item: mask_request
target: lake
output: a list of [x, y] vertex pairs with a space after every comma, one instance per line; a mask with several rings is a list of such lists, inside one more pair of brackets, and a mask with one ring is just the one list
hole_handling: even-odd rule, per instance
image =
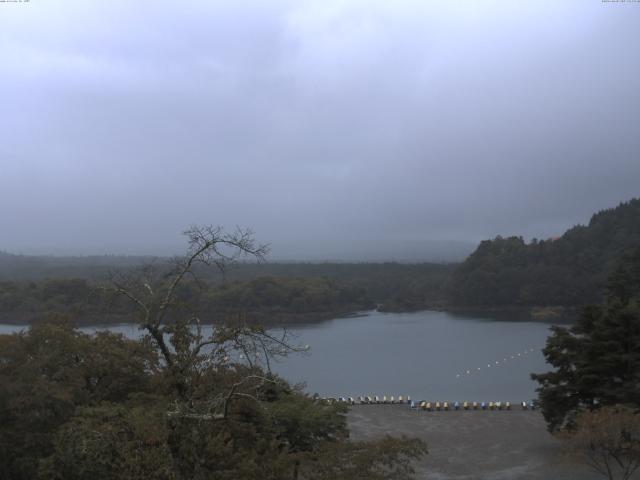
[[[297, 325], [289, 329], [298, 344], [311, 346], [309, 353], [296, 355], [283, 359], [272, 365], [273, 369], [292, 382], [306, 382], [308, 391], [326, 396], [391, 395], [409, 395], [414, 399], [449, 401], [506, 401], [517, 402], [534, 398], [536, 385], [529, 377], [530, 372], [543, 372], [549, 370], [541, 351], [549, 332], [549, 324], [534, 322], [514, 322], [493, 320], [469, 314], [464, 316], [444, 312], [426, 311], [407, 313], [383, 313], [371, 311], [355, 317], [341, 318], [303, 326]], [[140, 333], [135, 325], [116, 325], [108, 327], [135, 339]], [[10, 325], [0, 325], [0, 334], [24, 328]], [[90, 332], [102, 327], [83, 327], [83, 331]]]

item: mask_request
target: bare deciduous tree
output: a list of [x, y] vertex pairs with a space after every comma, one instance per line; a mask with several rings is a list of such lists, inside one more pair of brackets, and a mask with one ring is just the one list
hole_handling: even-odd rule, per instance
[[579, 414], [576, 420], [576, 428], [572, 431], [563, 433], [558, 436], [565, 441], [565, 446], [570, 456], [584, 463], [597, 472], [611, 480], [617, 479], [628, 480], [640, 466], [640, 415], [630, 408], [621, 406], [608, 406], [592, 411], [586, 411]]
[[[222, 274], [228, 266], [242, 258], [252, 258], [262, 262], [269, 249], [266, 245], [256, 244], [252, 231], [239, 229], [232, 233], [226, 233], [220, 226], [194, 226], [184, 232], [188, 239], [188, 250], [184, 256], [175, 258], [168, 264], [151, 263], [130, 271], [111, 274], [107, 290], [117, 296], [125, 297], [134, 306], [140, 326], [157, 347], [163, 361], [163, 365], [177, 394], [176, 409], [170, 414], [201, 418], [226, 418], [231, 399], [238, 397], [258, 399], [258, 393], [265, 384], [277, 382], [271, 374], [271, 358], [281, 356], [306, 349], [292, 345], [286, 329], [277, 335], [261, 326], [249, 323], [240, 315], [212, 325], [210, 334], [204, 335], [201, 316], [193, 302], [180, 301], [178, 293], [181, 287], [190, 280], [200, 284], [198, 273], [202, 267], [214, 267]], [[203, 401], [196, 401], [197, 380], [219, 370], [236, 373], [237, 382], [223, 387]]]

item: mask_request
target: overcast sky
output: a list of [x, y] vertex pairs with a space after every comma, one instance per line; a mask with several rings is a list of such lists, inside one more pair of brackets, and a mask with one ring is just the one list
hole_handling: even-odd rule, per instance
[[475, 242], [501, 234], [545, 238], [587, 221], [593, 212], [640, 195], [640, 3], [615, 3], [598, 0], [321, 1], [110, 1], [32, 0], [27, 3], [0, 3], [0, 249], [18, 253], [168, 253], [181, 251], [181, 231], [193, 223], [251, 227], [259, 240], [273, 244], [272, 258], [432, 259], [431, 247], [452, 242]]

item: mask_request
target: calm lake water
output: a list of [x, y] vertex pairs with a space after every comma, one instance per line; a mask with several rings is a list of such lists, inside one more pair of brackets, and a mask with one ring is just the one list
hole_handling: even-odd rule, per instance
[[[529, 377], [530, 372], [542, 372], [550, 370], [540, 351], [549, 333], [549, 325], [544, 323], [497, 321], [479, 317], [454, 315], [445, 312], [381, 313], [373, 311], [357, 317], [343, 318], [291, 328], [296, 343], [311, 346], [310, 352], [286, 358], [272, 365], [273, 369], [292, 382], [306, 382], [308, 391], [326, 396], [391, 395], [409, 395], [413, 398], [445, 401], [485, 401], [498, 400], [515, 402], [534, 398], [536, 385]], [[108, 328], [134, 338], [141, 334], [135, 325], [117, 325]], [[0, 333], [15, 331], [23, 327], [0, 325]], [[85, 327], [84, 331], [91, 332], [101, 327]]]

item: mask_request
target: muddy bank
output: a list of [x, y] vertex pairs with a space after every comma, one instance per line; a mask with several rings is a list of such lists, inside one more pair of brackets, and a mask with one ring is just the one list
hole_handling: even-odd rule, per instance
[[352, 406], [348, 417], [352, 438], [356, 440], [377, 438], [386, 435], [404, 435], [421, 438], [427, 442], [429, 453], [416, 466], [418, 478], [430, 480], [502, 480], [511, 479], [534, 480], [596, 480], [602, 477], [592, 472], [586, 467], [572, 463], [561, 454], [559, 442], [546, 431], [544, 421], [539, 411], [466, 411], [426, 412], [412, 410], [405, 406], [385, 405]]

